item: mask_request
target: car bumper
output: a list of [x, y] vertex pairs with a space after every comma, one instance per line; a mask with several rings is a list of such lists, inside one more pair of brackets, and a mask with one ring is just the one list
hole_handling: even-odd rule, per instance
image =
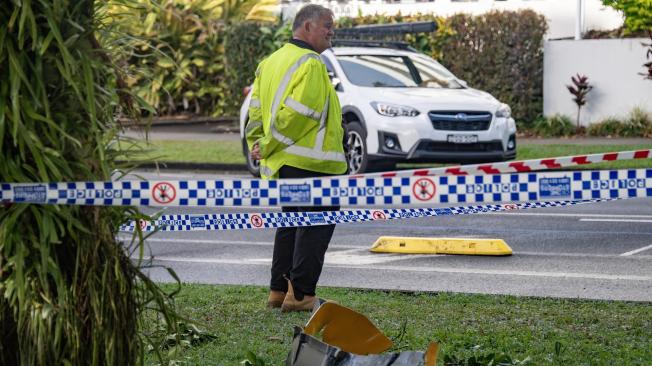
[[390, 151], [381, 148], [381, 152], [369, 157], [373, 160], [387, 160], [411, 162], [455, 163], [475, 163], [510, 160], [516, 158], [516, 149], [508, 150], [504, 150], [502, 140], [494, 140], [470, 144], [458, 144], [426, 139], [423, 139], [418, 141], [408, 153], [399, 153], [394, 151]]
[[495, 140], [470, 144], [458, 144], [439, 141], [425, 140], [421, 140], [411, 149], [406, 158], [409, 160], [419, 160], [431, 162], [450, 163], [479, 162], [483, 162], [507, 160], [515, 158], [516, 154], [516, 150], [504, 150], [502, 140]]
[[[428, 116], [421, 115], [416, 117], [378, 117], [374, 120], [373, 129], [369, 128], [368, 133], [368, 151], [375, 156], [400, 157], [411, 160], [424, 159], [431, 161], [435, 161], [444, 159], [448, 162], [472, 161], [476, 156], [482, 160], [497, 159], [501, 160], [513, 158], [515, 154], [515, 149], [508, 149], [509, 139], [515, 135], [515, 129], [509, 126], [514, 124], [512, 119], [494, 118], [486, 130], [451, 130], [435, 129]], [[475, 135], [478, 142], [474, 143], [448, 143], [449, 135]], [[394, 139], [396, 148], [388, 149], [384, 142], [388, 137]]]

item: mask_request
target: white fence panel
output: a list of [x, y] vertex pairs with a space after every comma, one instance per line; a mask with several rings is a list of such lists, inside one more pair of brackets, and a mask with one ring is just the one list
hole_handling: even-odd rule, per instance
[[645, 71], [642, 65], [646, 62], [647, 49], [642, 43], [649, 43], [649, 39], [641, 38], [627, 39], [571, 40], [547, 41], [544, 44], [544, 115], [549, 116], [559, 113], [567, 115], [576, 120], [577, 107], [570, 92], [565, 87], [572, 84], [570, 77], [579, 74], [588, 76], [589, 84], [594, 87], [587, 95], [587, 104], [582, 107], [580, 124], [585, 125], [598, 122], [608, 117], [624, 118], [634, 107], [640, 107], [652, 113], [652, 80], [646, 80], [639, 74]]

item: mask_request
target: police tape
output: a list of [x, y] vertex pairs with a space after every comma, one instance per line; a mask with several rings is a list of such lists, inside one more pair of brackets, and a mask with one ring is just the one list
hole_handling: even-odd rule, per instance
[[652, 169], [624, 169], [620, 170], [538, 172], [489, 175], [468, 175], [420, 177], [372, 177], [361, 179], [349, 176], [274, 180], [234, 179], [168, 181], [124, 181], [102, 182], [45, 183], [0, 183], [0, 202], [77, 205], [122, 206], [248, 207], [267, 206], [299, 206], [432, 207], [438, 204], [517, 202], [619, 198], [652, 197]]
[[618, 200], [620, 198], [607, 199], [573, 200], [481, 205], [440, 208], [384, 209], [375, 210], [371, 209], [335, 211], [303, 212], [234, 213], [224, 214], [174, 215], [164, 215], [152, 221], [141, 220], [137, 222], [133, 221], [120, 227], [121, 232], [134, 232], [139, 227], [143, 232], [160, 231], [213, 231], [259, 229], [286, 227], [306, 227], [310, 226], [377, 221], [382, 221], [396, 219], [477, 214], [521, 210], [537, 208], [558, 207]]
[[487, 174], [520, 173], [564, 168], [595, 163], [639, 159], [647, 159], [652, 157], [652, 149], [642, 150], [614, 152], [560, 157], [493, 163], [419, 169], [397, 171], [377, 173], [371, 173], [356, 175], [354, 177], [359, 178], [372, 177], [376, 176], [387, 177], [424, 176], [455, 175], [480, 175]]

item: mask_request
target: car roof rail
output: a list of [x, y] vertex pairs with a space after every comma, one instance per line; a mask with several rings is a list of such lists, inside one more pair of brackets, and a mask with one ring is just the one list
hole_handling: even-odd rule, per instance
[[437, 28], [436, 22], [432, 21], [427, 21], [425, 22], [417, 22], [370, 25], [361, 25], [350, 28], [340, 28], [335, 30], [335, 35], [339, 38], [344, 38], [366, 36], [381, 36], [407, 34], [420, 33], [427, 33], [434, 32]]
[[332, 46], [355, 47], [382, 47], [402, 50], [414, 52], [417, 52], [417, 50], [410, 46], [407, 42], [397, 41], [371, 40], [362, 40], [340, 39], [332, 39]]
[[394, 38], [405, 34], [424, 33], [434, 32], [437, 28], [437, 24], [433, 21], [425, 22], [408, 22], [403, 23], [362, 25], [350, 28], [343, 28], [335, 29], [335, 39], [332, 40], [334, 46], [369, 47], [382, 47], [391, 48], [415, 52], [418, 52], [406, 42], [395, 40], [389, 40], [386, 38], [394, 36]]

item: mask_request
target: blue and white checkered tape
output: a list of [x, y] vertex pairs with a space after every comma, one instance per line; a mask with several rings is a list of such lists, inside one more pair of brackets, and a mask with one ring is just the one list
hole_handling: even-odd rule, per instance
[[134, 232], [139, 224], [141, 231], [199, 231], [257, 229], [286, 227], [299, 227], [372, 221], [411, 218], [439, 216], [464, 215], [548, 207], [557, 207], [613, 200], [615, 199], [593, 199], [591, 200], [575, 200], [479, 205], [439, 208], [379, 209], [309, 212], [242, 213], [228, 214], [178, 215], [164, 215], [152, 221], [134, 221], [120, 227], [120, 231], [127, 232]]
[[232, 206], [250, 207], [263, 206], [332, 206], [336, 205], [378, 207], [404, 206], [425, 207], [440, 203], [478, 203], [600, 199], [611, 198], [652, 197], [652, 169], [630, 169], [622, 170], [514, 173], [513, 174], [421, 177], [373, 177], [369, 178], [331, 177], [279, 180], [236, 179], [176, 181], [131, 181], [52, 183], [0, 183], [0, 202], [85, 205], [176, 206], [196, 206], [209, 207]]

